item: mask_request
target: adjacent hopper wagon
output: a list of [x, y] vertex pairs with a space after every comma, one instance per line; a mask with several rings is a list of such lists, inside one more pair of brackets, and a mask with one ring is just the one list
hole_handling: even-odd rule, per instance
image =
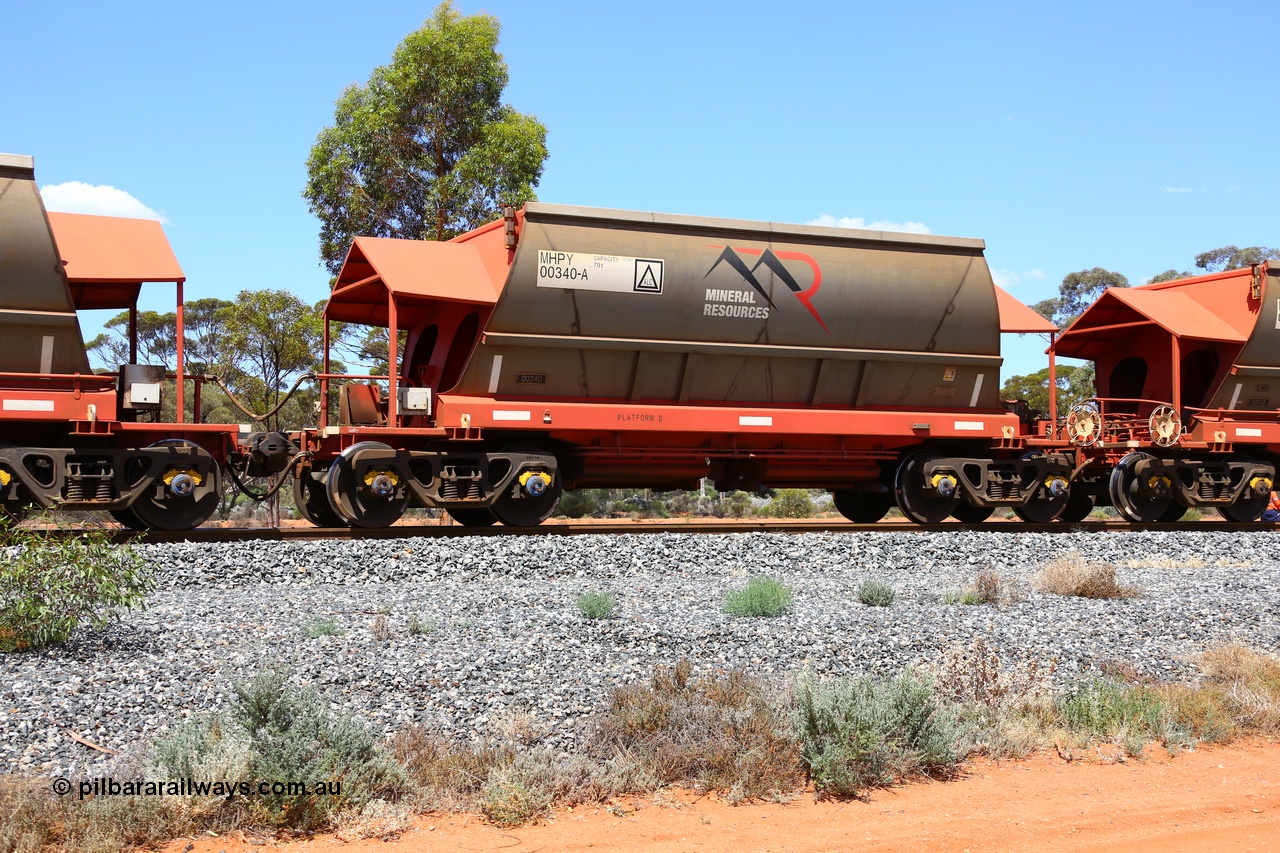
[[1095, 363], [1098, 397], [1074, 406], [1061, 424], [1048, 424], [1046, 434], [1078, 447], [1082, 463], [1074, 489], [1101, 503], [1112, 503], [1123, 516], [1136, 522], [1175, 521], [1191, 507], [1215, 508], [1231, 521], [1256, 521], [1269, 503], [1280, 449], [1280, 266], [1270, 263], [1132, 289], [1108, 289], [1057, 341], [1050, 353], [1087, 359]]
[[[275, 444], [260, 439], [241, 446], [239, 425], [187, 423], [185, 417], [182, 321], [183, 274], [157, 221], [46, 212], [38, 191], [32, 157], [0, 154], [0, 515], [18, 517], [31, 507], [106, 511], [133, 528], [187, 529], [205, 522], [218, 506], [224, 468], [233, 462], [254, 473], [285, 469], [289, 460], [287, 439], [279, 435]], [[177, 288], [177, 371], [138, 363], [137, 299], [143, 283], [170, 282]], [[130, 362], [103, 376], [91, 372], [77, 312], [83, 309], [129, 310]], [[268, 460], [260, 448], [274, 446], [277, 455]], [[176, 402], [164, 399], [172, 389]]]

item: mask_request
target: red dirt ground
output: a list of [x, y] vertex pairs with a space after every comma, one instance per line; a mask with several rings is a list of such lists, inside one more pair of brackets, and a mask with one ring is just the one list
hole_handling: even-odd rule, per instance
[[1139, 760], [1111, 761], [1094, 754], [1070, 762], [1051, 752], [1021, 762], [971, 762], [962, 778], [949, 782], [926, 782], [873, 792], [868, 801], [816, 802], [806, 793], [789, 803], [730, 806], [717, 799], [685, 793], [623, 798], [609, 808], [593, 806], [559, 811], [541, 824], [506, 830], [471, 815], [427, 814], [392, 842], [375, 839], [346, 843], [329, 836], [289, 842], [237, 837], [182, 839], [165, 848], [166, 853], [243, 853], [266, 850], [293, 853], [408, 853], [412, 851], [505, 851], [509, 853], [607, 851], [682, 853], [686, 851], [759, 851], [826, 853], [933, 851], [1064, 851], [1155, 851], [1159, 853], [1190, 851], [1280, 851], [1280, 743], [1257, 740], [1226, 747], [1205, 748], [1171, 757], [1153, 743]]

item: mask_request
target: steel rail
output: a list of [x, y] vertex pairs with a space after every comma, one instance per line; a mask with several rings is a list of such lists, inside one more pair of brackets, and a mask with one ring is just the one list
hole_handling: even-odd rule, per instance
[[927, 525], [893, 522], [861, 524], [840, 520], [774, 520], [767, 522], [708, 520], [662, 523], [640, 523], [628, 521], [549, 523], [534, 528], [486, 527], [434, 524], [406, 524], [383, 528], [321, 528], [313, 527], [253, 528], [205, 527], [187, 531], [133, 531], [121, 528], [57, 528], [48, 532], [59, 538], [75, 536], [87, 529], [107, 530], [113, 542], [157, 542], [230, 543], [252, 541], [366, 540], [482, 536], [648, 535], [666, 533], [711, 534], [744, 533], [929, 533], [971, 531], [998, 533], [1049, 533], [1054, 534], [1147, 532], [1269, 532], [1278, 529], [1275, 524], [1214, 521], [1138, 524], [1122, 521], [1085, 521], [1074, 524], [1059, 523], [1037, 524], [1014, 521], [988, 521], [976, 524], [949, 522]]

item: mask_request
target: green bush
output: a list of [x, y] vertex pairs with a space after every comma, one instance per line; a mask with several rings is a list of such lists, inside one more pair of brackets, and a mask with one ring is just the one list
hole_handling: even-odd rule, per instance
[[556, 507], [557, 514], [570, 518], [580, 518], [605, 512], [606, 501], [605, 490], [600, 489], [566, 490], [562, 495]]
[[1137, 754], [1147, 739], [1168, 740], [1168, 730], [1172, 721], [1167, 702], [1158, 690], [1144, 685], [1128, 685], [1109, 680], [1093, 680], [1076, 685], [1058, 700], [1057, 706], [1067, 730], [1088, 739], [1109, 740], [1123, 740], [1127, 745], [1136, 743], [1136, 748], [1129, 747], [1130, 753]]
[[719, 517], [726, 517], [741, 518], [749, 513], [752, 505], [751, 495], [741, 490], [736, 490], [718, 499], [714, 504], [714, 513]]
[[807, 518], [812, 516], [814, 512], [814, 507], [812, 499], [808, 492], [802, 489], [782, 489], [777, 491], [773, 498], [764, 508], [763, 514], [780, 518]]
[[357, 811], [373, 799], [392, 800], [407, 791], [405, 770], [376, 745], [373, 735], [354, 719], [329, 713], [316, 694], [289, 687], [281, 673], [265, 673], [236, 688], [229, 717], [216, 716], [192, 722], [154, 744], [152, 757], [163, 778], [221, 781], [225, 783], [302, 782], [313, 788], [319, 783], [340, 784], [339, 792], [320, 795], [295, 791], [255, 795], [238, 802], [236, 798], [225, 798], [217, 807], [246, 809], [252, 822], [307, 832], [330, 826], [335, 815], [347, 810]]
[[958, 707], [939, 696], [929, 675], [910, 668], [890, 681], [863, 678], [821, 682], [810, 675], [802, 676], [796, 691], [795, 727], [801, 746], [802, 758], [818, 793], [854, 797], [867, 788], [887, 784], [912, 774], [945, 775], [968, 753], [969, 730], [960, 722]]
[[9, 652], [38, 648], [67, 640], [82, 624], [98, 631], [118, 617], [120, 609], [142, 608], [145, 597], [155, 586], [154, 569], [127, 544], [114, 545], [105, 531], [91, 530], [72, 537], [58, 538], [52, 533], [11, 527], [0, 532], [0, 651]]
[[415, 615], [410, 617], [407, 628], [409, 634], [415, 636], [435, 633], [438, 626], [434, 620]]
[[619, 608], [619, 603], [617, 597], [607, 592], [589, 591], [578, 596], [576, 602], [578, 610], [583, 617], [590, 620], [598, 620], [614, 618]]
[[731, 591], [725, 595], [722, 604], [724, 611], [734, 616], [759, 616], [774, 617], [782, 614], [791, 606], [793, 599], [793, 592], [778, 579], [765, 576], [757, 576], [751, 578], [744, 588]]
[[869, 606], [890, 606], [895, 599], [895, 591], [890, 585], [882, 581], [874, 580], [866, 580], [861, 583], [857, 592], [859, 602]]
[[311, 639], [315, 639], [324, 636], [332, 636], [341, 635], [343, 632], [334, 619], [330, 617], [318, 617], [307, 624], [303, 629], [305, 636]]

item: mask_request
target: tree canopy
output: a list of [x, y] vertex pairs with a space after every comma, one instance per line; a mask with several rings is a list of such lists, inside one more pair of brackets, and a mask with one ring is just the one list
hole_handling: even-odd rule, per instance
[[1122, 274], [1099, 267], [1094, 268], [1071, 273], [1064, 277], [1059, 288], [1059, 296], [1044, 300], [1032, 306], [1034, 310], [1063, 329], [1077, 318], [1108, 287], [1128, 288], [1129, 280]]
[[[1095, 372], [1092, 364], [1080, 366], [1059, 364], [1055, 370], [1058, 389], [1058, 412], [1064, 415], [1072, 405], [1095, 395]], [[1025, 400], [1033, 411], [1046, 415], [1049, 409], [1049, 387], [1048, 366], [1032, 374], [1010, 376], [1001, 389], [1002, 400]]]
[[420, 28], [410, 33], [396, 49], [390, 64], [375, 69], [365, 85], [349, 85], [336, 102], [334, 124], [321, 131], [307, 161], [308, 180], [303, 196], [321, 223], [320, 254], [329, 271], [338, 272], [352, 238], [359, 235], [440, 240], [448, 239], [498, 217], [502, 204], [520, 205], [532, 199], [547, 155], [545, 127], [532, 115], [521, 113], [501, 101], [509, 71], [497, 47], [501, 24], [490, 14], [463, 16], [446, 0]]
[[1257, 246], [1241, 248], [1234, 245], [1229, 245], [1197, 254], [1193, 261], [1200, 272], [1180, 271], [1172, 268], [1154, 276], [1147, 282], [1151, 284], [1175, 280], [1215, 272], [1238, 269], [1270, 260], [1280, 260], [1280, 249]]

